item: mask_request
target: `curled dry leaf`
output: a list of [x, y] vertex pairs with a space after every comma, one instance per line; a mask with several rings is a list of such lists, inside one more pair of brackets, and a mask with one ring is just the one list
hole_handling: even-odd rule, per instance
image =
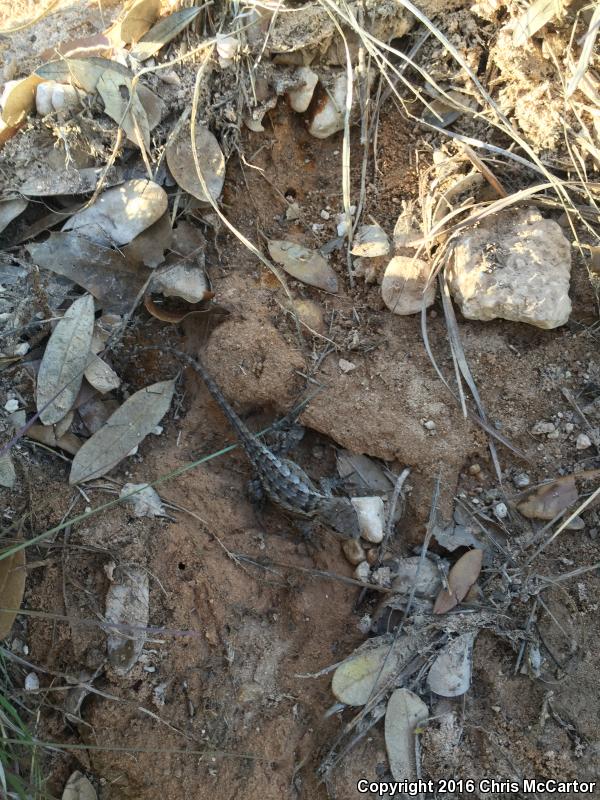
[[[202, 202], [209, 203], [198, 176], [192, 148], [191, 131], [190, 124], [186, 123], [180, 130], [177, 135], [168, 145], [166, 151], [166, 158], [169, 169], [178, 185], [187, 192]], [[201, 126], [196, 126], [195, 133], [195, 144], [200, 168], [207, 187], [213, 200], [217, 200], [221, 193], [225, 177], [225, 160], [216, 138], [208, 129]]]
[[74, 484], [93, 479], [105, 474], [115, 466], [133, 450], [159, 423], [169, 408], [174, 393], [175, 381], [163, 381], [140, 390], [127, 399], [119, 409], [113, 413], [104, 426], [83, 445], [73, 460], [69, 481]]
[[71, 408], [79, 391], [87, 361], [91, 342], [94, 322], [94, 301], [90, 295], [85, 295], [73, 303], [56, 326], [49, 340], [41, 362], [37, 378], [36, 403], [40, 419], [44, 425], [56, 423], [64, 417]]
[[561, 12], [563, 5], [563, 0], [535, 0], [520, 17], [516, 20], [513, 33], [513, 44], [518, 47], [524, 45], [528, 39]]
[[397, 671], [400, 657], [405, 655], [403, 651], [407, 641], [407, 637], [400, 637], [394, 641], [386, 636], [372, 638], [359, 648], [356, 652], [337, 667], [332, 680], [332, 692], [340, 702], [353, 706], [360, 706], [366, 704], [372, 696], [386, 685], [389, 680]]
[[370, 493], [387, 493], [393, 490], [394, 484], [388, 476], [380, 463], [363, 454], [358, 454], [345, 450], [339, 450], [337, 454], [337, 467], [338, 473], [343, 482], [344, 486], [353, 488], [363, 495]]
[[469, 689], [471, 680], [473, 646], [476, 633], [470, 632], [458, 636], [445, 646], [435, 660], [429, 672], [427, 680], [429, 687], [434, 693], [444, 697], [457, 697], [464, 694]]
[[445, 613], [453, 608], [464, 599], [472, 585], [476, 582], [481, 570], [483, 555], [482, 549], [473, 549], [461, 556], [451, 569], [448, 576], [448, 589], [442, 589], [436, 600], [433, 611], [437, 614]]
[[43, 81], [37, 74], [33, 74], [24, 79], [13, 82], [4, 92], [2, 100], [2, 119], [5, 124], [10, 127], [14, 127], [20, 125], [29, 113], [33, 111], [35, 107], [35, 97], [37, 85]]
[[155, 55], [163, 46], [169, 42], [189, 25], [201, 11], [201, 7], [189, 7], [173, 13], [155, 24], [140, 40], [130, 54], [138, 61], [143, 61]]
[[94, 296], [105, 311], [112, 311], [116, 313], [126, 313], [131, 311], [134, 301], [144, 286], [147, 276], [137, 268], [131, 265], [119, 251], [108, 249], [91, 241], [83, 236], [70, 233], [52, 233], [45, 242], [31, 244], [26, 247], [33, 261], [37, 265], [69, 278], [84, 288]]
[[145, 179], [132, 179], [101, 193], [94, 204], [73, 215], [63, 227], [63, 231], [76, 231], [82, 236], [102, 245], [122, 245], [128, 243], [154, 223], [165, 213], [168, 203], [167, 195], [163, 188], [152, 181]]
[[115, 27], [115, 31], [122, 42], [128, 44], [137, 42], [151, 27], [159, 16], [161, 3], [160, 0], [134, 0], [134, 2], [129, 4], [122, 19]]
[[600, 475], [600, 470], [588, 470], [579, 473], [561, 477], [537, 487], [527, 492], [524, 498], [517, 505], [518, 511], [524, 516], [530, 519], [552, 520], [559, 514], [575, 505], [579, 499], [579, 493], [576, 482], [595, 479]]
[[5, 610], [0, 610], [0, 641], [9, 634], [22, 602], [25, 587], [26, 569], [25, 549], [21, 549], [12, 555], [0, 560], [0, 608]]
[[[162, 304], [155, 303], [150, 294], [144, 295], [144, 305], [147, 311], [155, 318], [171, 324], [178, 324], [192, 314], [197, 315], [206, 313], [206, 303], [202, 301], [195, 304], [190, 304], [181, 300], [174, 303], [169, 303], [168, 307]], [[209, 297], [214, 296], [210, 292]]]
[[426, 722], [429, 716], [429, 710], [426, 704], [414, 693], [401, 687], [393, 692], [388, 702], [385, 719], [385, 740], [391, 774], [396, 781], [413, 780], [418, 779], [418, 773], [416, 759], [416, 744], [415, 739], [418, 728]]
[[147, 571], [134, 567], [127, 567], [119, 570], [109, 588], [106, 599], [106, 622], [118, 625], [109, 634], [107, 640], [108, 659], [118, 674], [123, 675], [130, 671], [139, 657], [143, 648], [149, 615], [149, 583]]
[[0, 202], [0, 232], [4, 231], [9, 224], [27, 208], [28, 202], [26, 199], [17, 197], [15, 198], [11, 198]]
[[294, 242], [285, 240], [269, 240], [268, 245], [269, 252], [274, 261], [281, 265], [290, 275], [303, 282], [332, 293], [336, 293], [338, 289], [337, 275], [325, 259], [319, 252], [310, 250]]
[[61, 800], [97, 800], [97, 794], [93, 786], [87, 777], [79, 771], [75, 771], [70, 776], [65, 786]]

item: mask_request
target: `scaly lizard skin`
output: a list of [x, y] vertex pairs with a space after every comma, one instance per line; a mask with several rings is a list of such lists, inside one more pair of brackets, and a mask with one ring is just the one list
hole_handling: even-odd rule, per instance
[[250, 461], [265, 492], [269, 499], [284, 510], [296, 516], [315, 519], [330, 527], [345, 538], [355, 538], [359, 536], [358, 522], [356, 513], [348, 498], [329, 496], [320, 492], [301, 468], [291, 460], [277, 456], [250, 431], [231, 406], [216, 383], [200, 361], [176, 349], [161, 346], [155, 348], [172, 354], [195, 370], [202, 378], [212, 396], [222, 410], [233, 428]]

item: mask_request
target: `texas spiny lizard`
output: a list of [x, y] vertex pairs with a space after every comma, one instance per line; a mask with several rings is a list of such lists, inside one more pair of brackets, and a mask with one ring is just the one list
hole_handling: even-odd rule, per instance
[[262, 442], [250, 431], [231, 406], [214, 380], [200, 361], [176, 349], [161, 346], [155, 348], [170, 353], [195, 370], [200, 376], [232, 426], [252, 465], [264, 492], [273, 503], [292, 515], [316, 520], [331, 528], [345, 538], [357, 538], [359, 534], [358, 521], [355, 510], [348, 498], [330, 496], [318, 490], [300, 466], [288, 459], [278, 456]]

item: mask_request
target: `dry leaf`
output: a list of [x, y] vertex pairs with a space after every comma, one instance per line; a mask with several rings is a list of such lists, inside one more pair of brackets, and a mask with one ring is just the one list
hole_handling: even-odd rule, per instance
[[127, 9], [122, 20], [117, 24], [116, 28], [121, 41], [128, 44], [137, 42], [151, 27], [159, 16], [161, 3], [160, 0], [135, 0]]
[[[204, 301], [194, 304], [189, 304], [184, 301], [177, 301], [169, 303], [168, 307], [163, 304], [157, 304], [152, 298], [150, 294], [144, 295], [144, 305], [147, 311], [158, 320], [172, 324], [179, 324], [187, 317], [193, 314], [206, 314], [206, 304]], [[209, 300], [213, 295], [213, 293], [209, 293]]]
[[456, 697], [464, 694], [469, 689], [471, 680], [473, 646], [476, 634], [469, 632], [456, 637], [443, 648], [432, 665], [427, 680], [429, 687], [434, 693], [444, 697]]
[[453, 608], [464, 599], [470, 588], [476, 581], [481, 570], [483, 551], [479, 549], [473, 549], [461, 556], [451, 569], [448, 576], [448, 589], [443, 589], [437, 597], [434, 607], [433, 612], [437, 614], [445, 613]]
[[404, 661], [412, 656], [407, 646], [408, 637], [402, 636], [392, 642], [388, 636], [374, 637], [357, 649], [355, 653], [339, 665], [335, 671], [332, 680], [332, 692], [340, 702], [353, 706], [363, 706], [379, 690], [385, 686], [388, 681], [397, 671], [400, 657]]
[[[187, 192], [203, 202], [208, 203], [209, 199], [204, 192], [198, 176], [192, 150], [190, 123], [184, 124], [176, 136], [168, 145], [166, 151], [166, 158], [169, 169], [179, 186]], [[217, 200], [221, 193], [225, 177], [225, 160], [216, 138], [209, 130], [201, 126], [196, 126], [195, 144], [200, 167], [205, 182], [213, 199]]]
[[44, 425], [56, 423], [64, 417], [71, 408], [79, 391], [90, 348], [94, 322], [94, 302], [90, 294], [86, 294], [73, 303], [56, 326], [47, 344], [37, 377], [36, 403], [40, 419]]
[[385, 718], [385, 740], [390, 768], [393, 777], [395, 781], [415, 780], [419, 777], [416, 760], [416, 729], [425, 723], [429, 716], [429, 710], [427, 706], [416, 694], [405, 688], [400, 688], [393, 692], [388, 702]]
[[90, 353], [85, 371], [85, 376], [89, 383], [102, 394], [104, 394], [119, 387], [121, 383], [119, 376], [108, 364], [95, 354]]
[[175, 381], [165, 381], [151, 385], [133, 394], [109, 419], [106, 424], [85, 443], [74, 458], [69, 480], [71, 484], [93, 479], [105, 474], [115, 466], [133, 450], [158, 424], [169, 408], [174, 393]]
[[108, 249], [95, 243], [81, 235], [69, 233], [52, 233], [46, 242], [27, 245], [27, 249], [34, 263], [69, 278], [84, 288], [94, 296], [104, 310], [119, 313], [128, 313], [144, 285], [147, 276], [137, 268], [129, 263], [119, 251]]
[[547, 520], [553, 519], [560, 513], [575, 504], [579, 497], [574, 475], [568, 475], [552, 481], [534, 489], [528, 493], [526, 498], [517, 504], [517, 510], [527, 518]]
[[294, 242], [285, 240], [269, 240], [268, 245], [269, 252], [274, 261], [283, 267], [285, 271], [300, 281], [335, 294], [338, 290], [337, 276], [326, 260], [320, 253], [308, 249]]
[[44, 61], [59, 56], [73, 58], [81, 58], [98, 56], [107, 57], [112, 54], [113, 46], [105, 34], [96, 34], [91, 36], [72, 39], [60, 43], [42, 52], [40, 59]]
[[97, 90], [104, 101], [105, 113], [113, 119], [124, 131], [128, 138], [146, 151], [150, 149], [150, 128], [148, 118], [137, 92], [133, 90], [131, 77], [123, 75], [116, 71], [107, 69], [97, 81]]
[[18, 126], [35, 107], [35, 96], [37, 85], [43, 81], [38, 75], [33, 74], [28, 77], [15, 83], [3, 99], [4, 101], [2, 115], [2, 119], [6, 125], [11, 127]]
[[526, 43], [527, 39], [533, 35], [556, 16], [562, 10], [563, 0], [535, 0], [523, 14], [516, 20], [513, 35], [513, 44], [518, 47]]
[[4, 231], [10, 223], [26, 209], [28, 204], [27, 199], [16, 197], [1, 201], [0, 202], [0, 232]]
[[160, 497], [154, 488], [147, 484], [138, 484], [126, 483], [121, 490], [119, 496], [127, 504], [132, 506], [134, 516], [139, 517], [149, 517], [149, 518], [166, 516]]
[[44, 80], [53, 80], [59, 83], [71, 83], [83, 89], [89, 93], [96, 91], [98, 82], [104, 73], [109, 70], [131, 79], [133, 75], [131, 71], [117, 62], [98, 57], [91, 57], [86, 59], [72, 58], [67, 58], [46, 63], [37, 69], [35, 74]]
[[158, 220], [167, 211], [168, 199], [166, 193], [162, 187], [152, 181], [145, 179], [132, 179], [101, 193], [94, 204], [73, 215], [63, 226], [63, 231], [77, 231], [81, 236], [103, 245], [122, 245], [128, 243]]
[[48, 447], [61, 449], [74, 456], [82, 446], [82, 441], [75, 434], [69, 433], [64, 433], [61, 437], [57, 438], [54, 427], [35, 424], [28, 428], [25, 435], [29, 438]]
[[0, 641], [9, 634], [22, 602], [25, 587], [26, 569], [25, 549], [21, 549], [12, 555], [0, 560], [0, 608], [13, 610], [0, 610]]
[[148, 31], [140, 40], [131, 53], [132, 57], [139, 61], [144, 61], [157, 53], [163, 46], [169, 42], [189, 25], [196, 17], [200, 13], [202, 9], [198, 7], [191, 7], [182, 9], [161, 20]]

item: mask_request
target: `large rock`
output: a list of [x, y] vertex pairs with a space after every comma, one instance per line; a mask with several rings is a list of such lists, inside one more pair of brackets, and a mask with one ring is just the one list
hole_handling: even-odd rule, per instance
[[570, 245], [556, 222], [543, 218], [537, 208], [504, 211], [468, 230], [458, 239], [453, 260], [447, 272], [451, 292], [465, 317], [484, 321], [499, 318], [531, 324], [544, 329], [551, 329], [567, 323], [571, 310], [571, 303], [568, 295], [571, 263]]

